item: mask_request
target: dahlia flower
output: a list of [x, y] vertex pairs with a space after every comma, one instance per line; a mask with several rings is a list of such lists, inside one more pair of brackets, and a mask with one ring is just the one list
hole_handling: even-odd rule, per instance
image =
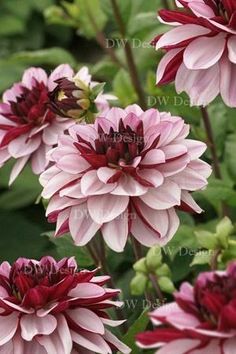
[[21, 82], [15, 84], [3, 94], [3, 103], [0, 104], [0, 167], [11, 158], [17, 159], [12, 170], [9, 183], [11, 184], [21, 172], [27, 162], [31, 163], [32, 170], [36, 174], [42, 173], [48, 164], [46, 157], [46, 153], [58, 142], [58, 136], [75, 123], [71, 119], [58, 117], [48, 106], [48, 95], [49, 91], [54, 89], [55, 85], [54, 81], [61, 77], [68, 75], [73, 71], [68, 64], [58, 66], [49, 77], [43, 69], [39, 68], [30, 68], [24, 72]]
[[159, 64], [157, 71], [157, 83], [164, 84], [174, 81], [178, 93], [185, 91], [189, 95], [192, 105], [206, 105], [215, 99], [219, 92], [226, 105], [232, 107], [236, 107], [236, 29], [235, 21], [236, 15], [236, 4], [235, 0], [178, 0], [177, 5], [185, 8], [176, 10], [161, 10], [159, 14], [160, 21], [175, 27], [166, 33], [155, 38], [153, 42], [156, 46], [156, 49], [162, 48], [167, 51]]
[[109, 278], [105, 276], [95, 276], [95, 271], [77, 270], [77, 264], [73, 258], [65, 258], [58, 262], [50, 257], [44, 257], [39, 261], [20, 258], [11, 266], [8, 262], [3, 262], [0, 266], [0, 279], [1, 283], [0, 290], [0, 353], [36, 354], [90, 354], [94, 353], [109, 354], [115, 349], [123, 353], [130, 353], [129, 348], [119, 341], [106, 327], [110, 326], [115, 327], [124, 321], [113, 321], [109, 317], [105, 309], [120, 305], [111, 300], [120, 290], [105, 288], [103, 286]]
[[141, 243], [147, 246], [167, 243], [175, 233], [179, 225], [179, 220], [175, 210], [176, 206], [188, 211], [202, 212], [201, 208], [195, 203], [190, 193], [205, 187], [211, 170], [208, 164], [199, 159], [206, 148], [206, 144], [194, 140], [186, 139], [189, 132], [189, 128], [180, 117], [175, 117], [167, 113], [160, 113], [155, 109], [150, 109], [145, 112], [136, 104], [125, 109], [113, 108], [104, 113], [102, 117], [97, 117], [95, 123], [86, 125], [78, 124], [69, 129], [69, 135], [62, 136], [59, 140], [58, 146], [49, 153], [52, 166], [40, 176], [40, 181], [44, 188], [42, 194], [43, 198], [50, 199], [46, 212], [49, 222], [57, 222], [56, 237], [70, 231], [76, 245], [82, 246], [88, 243], [95, 234], [100, 230], [105, 241], [110, 248], [118, 252], [123, 251], [127, 238], [130, 233]]
[[56, 86], [50, 94], [50, 104], [52, 109], [58, 114], [63, 117], [71, 117], [77, 119], [82, 119], [90, 113], [97, 113], [98, 109], [100, 112], [109, 108], [108, 100], [116, 100], [118, 97], [108, 94], [103, 94], [103, 88], [104, 84], [100, 84], [97, 82], [93, 81], [87, 67], [82, 67], [76, 75], [72, 71], [68, 73], [68, 75], [62, 78], [56, 79]]
[[142, 333], [137, 336], [137, 342], [140, 347], [145, 348], [161, 348], [155, 353], [162, 354], [234, 354], [236, 346], [236, 261], [228, 266], [226, 271], [218, 271], [201, 273], [196, 280], [194, 287], [187, 283], [183, 283], [179, 291], [175, 295], [175, 302], [160, 307], [150, 314], [153, 324], [159, 326], [164, 324], [164, 327]]

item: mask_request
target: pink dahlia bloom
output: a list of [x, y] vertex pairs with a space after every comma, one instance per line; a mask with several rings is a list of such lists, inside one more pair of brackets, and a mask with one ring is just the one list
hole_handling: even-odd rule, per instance
[[198, 278], [193, 288], [189, 283], [182, 284], [180, 291], [175, 294], [175, 302], [163, 306], [152, 312], [150, 316], [154, 325], [163, 326], [153, 331], [149, 331], [142, 333], [137, 336], [137, 342], [140, 347], [145, 348], [161, 348], [156, 352], [159, 354], [235, 354], [236, 350], [236, 262], [233, 262], [224, 273], [220, 271], [201, 273]]
[[185, 9], [171, 10], [161, 10], [159, 14], [160, 21], [176, 27], [162, 35], [155, 38], [153, 42], [156, 46], [156, 49], [163, 48], [166, 52], [157, 69], [157, 83], [164, 84], [174, 81], [178, 93], [185, 91], [190, 97], [192, 105], [206, 105], [215, 99], [219, 92], [226, 105], [232, 107], [236, 107], [236, 23], [236, 0], [179, 0], [177, 5]]
[[77, 270], [77, 264], [73, 258], [68, 259], [64, 258], [57, 263], [52, 257], [44, 257], [39, 261], [19, 258], [11, 267], [8, 262], [0, 264], [0, 354], [10, 354], [14, 353], [21, 354], [90, 354], [94, 353], [111, 354], [113, 350], [118, 350], [123, 353], [130, 353], [129, 348], [119, 341], [106, 327], [108, 326], [115, 327], [124, 321], [113, 321], [109, 317], [105, 309], [120, 305], [111, 300], [120, 291], [102, 287], [110, 277], [94, 275], [96, 271]]
[[49, 109], [48, 104], [48, 94], [56, 85], [54, 81], [63, 76], [68, 75], [73, 71], [68, 64], [58, 66], [49, 77], [43, 69], [39, 68], [30, 68], [24, 72], [21, 82], [15, 84], [3, 94], [3, 103], [0, 104], [0, 167], [11, 158], [17, 159], [12, 170], [9, 183], [11, 184], [21, 172], [27, 162], [30, 162], [32, 169], [35, 174], [39, 174], [43, 172], [47, 166], [46, 153], [58, 142], [58, 136], [71, 126], [75, 122], [67, 118], [62, 118], [58, 116]]
[[180, 117], [175, 117], [167, 113], [160, 113], [155, 109], [150, 109], [145, 112], [136, 104], [125, 109], [115, 108], [111, 109], [101, 117], [97, 118], [94, 124], [82, 125], [76, 125], [69, 129], [69, 136], [64, 135], [59, 140], [58, 146], [49, 153], [53, 165], [40, 176], [41, 183], [44, 187], [42, 194], [45, 199], [50, 199], [47, 210], [47, 214], [49, 222], [57, 222], [56, 236], [70, 231], [76, 245], [82, 246], [88, 243], [99, 229], [107, 245], [112, 249], [118, 252], [123, 251], [127, 238], [130, 233], [141, 243], [147, 246], [167, 243], [175, 233], [179, 225], [179, 220], [175, 210], [176, 206], [188, 211], [202, 212], [201, 208], [194, 202], [190, 192], [204, 188], [207, 184], [207, 178], [211, 171], [209, 165], [199, 159], [206, 148], [206, 144], [194, 140], [186, 139], [189, 132], [189, 128]]

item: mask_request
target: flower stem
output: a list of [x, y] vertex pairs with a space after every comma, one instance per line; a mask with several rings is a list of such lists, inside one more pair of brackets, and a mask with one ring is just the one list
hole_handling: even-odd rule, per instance
[[125, 68], [125, 66], [120, 60], [117, 56], [113, 48], [108, 46], [107, 43], [107, 39], [102, 31], [100, 31], [97, 25], [96, 21], [90, 11], [89, 8], [87, 8], [89, 20], [94, 29], [96, 33], [96, 39], [101, 48], [109, 55], [111, 59], [117, 66], [121, 68]]
[[218, 258], [221, 253], [221, 249], [218, 249], [214, 251], [212, 256], [210, 264], [211, 268], [212, 272], [213, 271], [217, 270], [218, 266]]
[[[222, 175], [220, 167], [220, 163], [217, 155], [217, 151], [213, 133], [212, 127], [207, 109], [206, 107], [201, 106], [201, 111], [206, 132], [208, 141], [208, 146], [211, 152], [213, 164], [213, 170], [216, 178], [218, 179], [222, 179]], [[227, 205], [224, 204], [226, 203], [222, 203], [222, 210], [223, 216], [227, 216], [229, 215], [229, 211]]]
[[168, 2], [168, 0], [162, 0], [162, 5], [165, 9], [169, 10], [167, 9], [170, 9]]
[[216, 178], [221, 179], [222, 177], [220, 167], [220, 165], [217, 154], [216, 145], [215, 145], [213, 132], [207, 108], [203, 107], [201, 107], [201, 110], [204, 124], [207, 135], [208, 141], [208, 145], [210, 149], [212, 157], [213, 163], [213, 167], [214, 173]]
[[143, 90], [139, 77], [132, 50], [129, 40], [125, 40], [126, 32], [125, 24], [124, 23], [117, 3], [116, 0], [111, 0], [114, 16], [116, 20], [121, 36], [124, 41], [124, 47], [128, 68], [132, 83], [138, 96], [140, 106], [145, 110], [146, 108], [147, 110], [147, 105], [144, 91]]

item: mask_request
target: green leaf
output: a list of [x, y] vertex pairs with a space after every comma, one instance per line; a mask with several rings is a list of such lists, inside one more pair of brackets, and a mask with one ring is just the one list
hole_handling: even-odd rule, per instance
[[93, 265], [93, 261], [88, 253], [87, 249], [84, 247], [79, 247], [75, 246], [70, 235], [66, 235], [58, 238], [53, 236], [54, 232], [47, 232], [42, 234], [43, 236], [47, 236], [54, 246], [55, 246], [57, 255], [61, 258], [66, 257], [70, 257], [74, 256], [75, 257], [79, 267], [87, 267]]
[[122, 105], [125, 106], [135, 102], [137, 100], [137, 96], [135, 92], [129, 75], [128, 72], [123, 69], [121, 69], [117, 74], [114, 79], [113, 83], [113, 87], [115, 95], [118, 97]]
[[23, 64], [32, 65], [49, 65], [54, 67], [60, 64], [67, 63], [75, 67], [76, 63], [76, 62], [73, 56], [66, 50], [62, 48], [53, 47], [53, 48], [37, 50], [35, 51], [26, 51], [17, 53], [11, 56], [10, 59], [11, 62], [15, 62]]
[[212, 255], [212, 252], [206, 251], [201, 251], [197, 252], [191, 264], [190, 265], [190, 266], [199, 265], [210, 264]]
[[4, 36], [17, 35], [24, 33], [25, 29], [25, 24], [21, 19], [16, 17], [17, 16], [6, 15], [3, 17], [2, 15], [0, 18], [1, 22], [0, 31], [0, 36]]
[[[33, 174], [30, 167], [26, 166], [25, 168], [10, 188], [0, 194], [0, 208], [7, 210], [15, 210], [30, 205], [35, 202], [41, 191], [41, 187], [38, 180], [38, 176]], [[4, 167], [0, 169], [0, 185], [8, 189], [8, 182], [11, 169], [13, 165], [13, 161], [11, 161], [4, 166]]]
[[147, 314], [147, 310], [145, 309], [139, 317], [131, 326], [128, 331], [122, 339], [122, 343], [123, 341], [127, 346], [131, 348], [131, 352], [133, 353], [137, 353], [137, 349], [138, 351], [135, 341], [135, 336], [139, 333], [143, 332], [146, 328], [149, 322], [149, 318]]
[[196, 192], [195, 195], [199, 194], [203, 196], [215, 207], [215, 204], [223, 201], [229, 205], [235, 207], [236, 205], [236, 192], [228, 182], [224, 180], [219, 180], [212, 177], [209, 180], [209, 182], [208, 186], [205, 190], [200, 192]]
[[182, 248], [186, 250], [186, 249], [190, 249], [194, 250], [198, 248], [198, 246], [196, 238], [194, 232], [194, 228], [190, 226], [186, 225], [181, 225], [172, 239], [168, 244], [167, 246], [163, 247], [164, 253], [164, 254], [168, 255], [171, 259], [172, 260], [174, 259], [177, 253], [180, 253]]
[[195, 231], [195, 234], [197, 238], [199, 245], [204, 248], [211, 250], [217, 249], [219, 246], [218, 238], [217, 238], [216, 234], [214, 234], [208, 231], [202, 230], [198, 230], [200, 231]]
[[79, 32], [88, 38], [95, 38], [98, 31], [104, 30], [103, 29], [107, 20], [107, 18], [105, 14], [102, 9], [100, 0], [95, 0], [91, 1], [85, 0], [74, 0], [77, 5], [79, 9], [79, 14], [78, 18], [79, 24]]
[[145, 31], [153, 28], [156, 28], [158, 24], [156, 17], [156, 12], [145, 12], [143, 13], [139, 13], [131, 18], [128, 28], [128, 33], [131, 37], [135, 35], [135, 34], [145, 30]]

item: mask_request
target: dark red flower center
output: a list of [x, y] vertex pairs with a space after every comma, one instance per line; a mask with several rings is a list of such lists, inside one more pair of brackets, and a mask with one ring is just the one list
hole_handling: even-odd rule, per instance
[[48, 95], [48, 89], [43, 82], [39, 82], [35, 80], [33, 88], [31, 90], [23, 85], [21, 88], [21, 94], [16, 98], [16, 102], [12, 101], [9, 102], [11, 109], [11, 113], [5, 113], [4, 115], [9, 119], [15, 122], [20, 125], [30, 124], [34, 126], [40, 126], [48, 122], [50, 122], [55, 118], [55, 114], [49, 109], [48, 104], [49, 100]]
[[141, 120], [134, 131], [129, 125], [125, 126], [122, 119], [120, 119], [118, 131], [116, 131], [111, 127], [108, 134], [104, 131], [100, 125], [98, 125], [98, 131], [99, 137], [95, 141], [95, 149], [91, 144], [91, 143], [78, 136], [78, 143], [75, 143], [75, 145], [78, 149], [83, 157], [95, 168], [98, 168], [103, 166], [107, 166], [115, 168], [122, 169], [122, 165], [128, 166], [132, 164], [134, 159], [141, 154], [144, 148], [143, 123]]
[[219, 325], [222, 315], [222, 310], [230, 304], [236, 300], [236, 278], [231, 276], [222, 276], [215, 274], [213, 280], [208, 280], [203, 287], [195, 286], [195, 300], [200, 312], [205, 320], [209, 322], [214, 325]]
[[66, 264], [62, 267], [60, 269], [56, 268], [54, 264], [49, 262], [43, 265], [33, 264], [35, 263], [31, 262], [26, 265], [20, 267], [16, 264], [12, 267], [9, 279], [9, 283], [11, 284], [11, 289], [12, 295], [16, 297], [17, 299], [22, 300], [25, 294], [31, 289], [39, 287], [51, 287], [59, 283], [68, 277], [72, 278], [76, 278], [76, 269], [73, 267], [68, 267]]

